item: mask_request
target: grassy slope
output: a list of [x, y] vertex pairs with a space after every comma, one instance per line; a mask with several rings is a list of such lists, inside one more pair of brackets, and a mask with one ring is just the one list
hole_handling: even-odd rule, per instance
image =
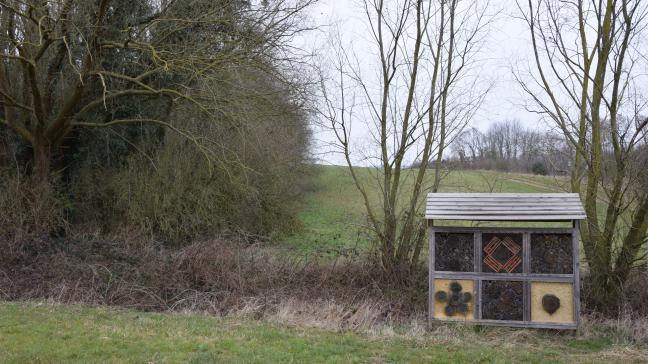
[[220, 362], [268, 363], [277, 362], [333, 363], [370, 362], [498, 363], [517, 362], [541, 363], [546, 362], [614, 362], [639, 363], [648, 360], [647, 352], [638, 347], [622, 343], [615, 343], [612, 337], [575, 338], [567, 334], [563, 335], [547, 332], [530, 335], [528, 331], [500, 329], [470, 329], [455, 332], [454, 336], [422, 334], [415, 340], [410, 337], [396, 335], [389, 338], [374, 338], [352, 333], [343, 333], [311, 329], [292, 328], [246, 320], [220, 319], [199, 315], [144, 313], [135, 311], [40, 304], [0, 304], [0, 363], [48, 362], [152, 362], [156, 363], [179, 362], [203, 363]]
[[[230, 318], [222, 319], [198, 315], [162, 314], [100, 308], [27, 304], [0, 303], [0, 362], [196, 362], [408, 362], [603, 362], [648, 362], [648, 344], [627, 344], [614, 333], [599, 332], [578, 337], [546, 331], [536, 331], [443, 326], [429, 334], [383, 336], [377, 339], [354, 333], [285, 327], [251, 320]], [[358, 232], [363, 223], [364, 207], [345, 169], [340, 167], [317, 167], [320, 171], [317, 187], [310, 193], [301, 217], [303, 229], [277, 246], [287, 246], [308, 252], [344, 249], [355, 246], [366, 249], [367, 243]], [[535, 176], [457, 170], [444, 179], [443, 191], [541, 192], [560, 190], [561, 181]], [[370, 178], [369, 170], [360, 171], [364, 179]]]
[[[298, 232], [284, 239], [284, 243], [299, 250], [325, 252], [333, 250], [337, 251], [356, 247], [364, 249], [368, 244], [362, 233], [362, 227], [366, 222], [364, 204], [346, 168], [335, 166], [317, 166], [318, 177], [315, 188], [308, 194], [304, 208], [299, 217], [304, 225]], [[484, 171], [453, 171], [444, 178], [441, 187], [441, 192], [560, 192], [565, 181], [551, 177], [509, 173], [499, 173]], [[371, 170], [367, 168], [358, 168], [359, 175], [364, 182], [376, 184]], [[372, 198], [376, 199], [378, 191], [374, 189], [369, 191]], [[405, 181], [411, 185], [411, 178]]]

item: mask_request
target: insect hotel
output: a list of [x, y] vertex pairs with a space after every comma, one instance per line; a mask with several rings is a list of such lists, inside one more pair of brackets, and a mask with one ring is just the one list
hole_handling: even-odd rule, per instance
[[[505, 326], [564, 329], [578, 329], [580, 305], [579, 280], [579, 225], [585, 214], [578, 193], [429, 193], [425, 210], [429, 233], [429, 321], [456, 321]], [[532, 226], [555, 226], [562, 221], [562, 227], [487, 228], [475, 223], [485, 221], [523, 222]], [[443, 227], [440, 222], [450, 220], [473, 221], [473, 227]]]

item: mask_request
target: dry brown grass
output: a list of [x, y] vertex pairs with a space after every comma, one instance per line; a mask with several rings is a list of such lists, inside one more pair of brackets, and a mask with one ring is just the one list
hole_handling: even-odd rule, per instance
[[[25, 261], [6, 260], [0, 257], [0, 300], [51, 300], [64, 303], [103, 304], [147, 310], [181, 310], [203, 311], [218, 315], [241, 314], [262, 317], [268, 314], [287, 317], [299, 311], [308, 315], [320, 310], [319, 316], [335, 317], [336, 324], [327, 323], [326, 327], [349, 328], [367, 327], [378, 321], [398, 322], [409, 319], [425, 309], [425, 273], [422, 269], [403, 281], [384, 274], [364, 257], [331, 259], [323, 260], [304, 256], [278, 257], [263, 246], [214, 240], [196, 243], [177, 250], [168, 250], [153, 243], [140, 244], [135, 240], [104, 240], [89, 236], [79, 236], [75, 239], [66, 239], [58, 249], [52, 248], [48, 254], [42, 254]], [[302, 305], [302, 309], [290, 308]]]
[[[201, 312], [224, 317], [238, 317], [300, 327], [314, 327], [339, 331], [354, 331], [381, 338], [399, 336], [441, 343], [459, 344], [468, 340], [488, 345], [512, 345], [532, 342], [537, 339], [535, 330], [490, 329], [484, 330], [477, 327], [460, 325], [438, 325], [428, 329], [426, 319], [427, 275], [424, 269], [414, 272], [405, 280], [384, 275], [366, 256], [323, 260], [305, 256], [277, 256], [276, 252], [261, 245], [218, 240], [199, 242], [181, 249], [169, 250], [143, 237], [133, 237], [129, 239], [100, 239], [93, 235], [80, 235], [51, 246], [47, 254], [36, 255], [27, 260], [6, 259], [7, 255], [0, 255], [0, 300], [29, 300], [118, 306], [144, 310]], [[583, 339], [610, 335], [621, 342], [648, 344], [648, 318], [633, 311], [630, 299], [625, 310], [615, 318], [605, 318], [589, 315], [584, 317], [581, 333]], [[541, 331], [549, 335], [566, 335], [558, 332]], [[636, 291], [632, 297], [640, 297]]]
[[635, 312], [624, 312], [613, 318], [608, 318], [593, 314], [584, 316], [582, 327], [582, 334], [585, 336], [592, 336], [599, 335], [601, 331], [614, 332], [615, 336], [620, 339], [633, 342], [637, 342], [648, 343], [648, 316], [639, 315]]
[[32, 256], [36, 254], [47, 246], [52, 230], [65, 230], [66, 224], [62, 212], [62, 199], [52, 193], [43, 198], [32, 189], [28, 180], [16, 177], [0, 170], [0, 243], [1, 255], [4, 260], [21, 260]]

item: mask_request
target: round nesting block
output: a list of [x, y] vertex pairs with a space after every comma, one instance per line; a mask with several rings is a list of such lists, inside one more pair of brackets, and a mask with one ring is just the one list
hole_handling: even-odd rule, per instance
[[[573, 290], [573, 285], [570, 283], [546, 282], [531, 282], [531, 317], [532, 321], [537, 322], [567, 323], [574, 323]], [[556, 305], [557, 301], [560, 304]]]
[[560, 307], [560, 299], [556, 296], [552, 294], [547, 294], [542, 297], [542, 303], [543, 309], [551, 315], [553, 315]]
[[[474, 303], [472, 299], [475, 285], [473, 280], [469, 280], [434, 279], [434, 286], [435, 296], [434, 303], [434, 318], [446, 320], [459, 320], [463, 321], [470, 320], [474, 320]], [[457, 302], [448, 309], [450, 301], [454, 299]], [[435, 299], [441, 296], [447, 298], [444, 300]], [[445, 292], [445, 294], [441, 294], [438, 292]], [[470, 296], [465, 295], [469, 292]], [[468, 296], [471, 299], [467, 300]]]

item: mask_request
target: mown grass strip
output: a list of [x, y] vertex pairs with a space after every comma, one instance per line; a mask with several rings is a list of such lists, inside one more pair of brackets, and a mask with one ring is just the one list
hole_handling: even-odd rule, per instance
[[262, 322], [229, 318], [217, 318], [196, 314], [145, 313], [137, 311], [30, 303], [2, 303], [0, 307], [0, 362], [9, 363], [107, 362], [112, 363], [174, 363], [179, 362], [202, 363], [220, 362], [237, 363], [360, 363], [383, 362], [414, 363], [426, 362], [443, 363], [498, 363], [593, 362], [608, 363], [613, 362], [638, 363], [648, 361], [648, 350], [644, 347], [618, 341], [607, 335], [579, 338], [563, 333], [502, 329], [449, 327], [415, 337], [399, 335], [369, 337], [363, 334], [281, 326]]

